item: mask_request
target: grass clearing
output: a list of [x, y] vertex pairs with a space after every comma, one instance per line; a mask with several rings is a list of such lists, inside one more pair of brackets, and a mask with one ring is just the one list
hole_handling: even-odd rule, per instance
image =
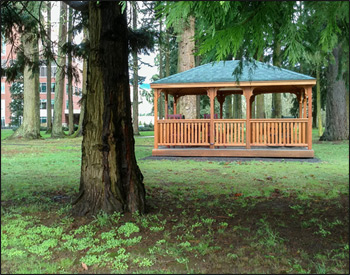
[[278, 162], [248, 161], [229, 162], [182, 160], [143, 160], [145, 156], [150, 156], [153, 145], [153, 132], [141, 132], [141, 136], [135, 137], [136, 156], [144, 177], [147, 194], [147, 214], [142, 216], [135, 213], [107, 215], [101, 213], [92, 219], [75, 218], [70, 215], [70, 204], [79, 187], [82, 138], [72, 139], [51, 139], [44, 136], [43, 140], [30, 141], [5, 139], [13, 130], [2, 130], [1, 177], [2, 182], [1, 197], [1, 273], [133, 273], [137, 274], [176, 273], [349, 273], [349, 142], [317, 142], [315, 130], [314, 146], [315, 156], [322, 161], [315, 163], [282, 161]]

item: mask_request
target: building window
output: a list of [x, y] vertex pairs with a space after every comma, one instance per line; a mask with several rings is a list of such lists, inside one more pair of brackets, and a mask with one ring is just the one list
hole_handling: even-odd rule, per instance
[[69, 109], [69, 102], [70, 101], [66, 100], [66, 109]]
[[6, 43], [4, 35], [1, 35], [1, 42], [2, 40], [1, 47], [1, 55], [6, 55]]
[[44, 109], [48, 108], [45, 106], [47, 106], [46, 102], [47, 104], [47, 100], [40, 100], [40, 109]]
[[1, 127], [5, 127], [5, 117], [1, 117]]
[[5, 94], [5, 83], [2, 82], [1, 85], [1, 94]]
[[45, 66], [40, 66], [40, 77], [46, 77], [47, 75], [47, 67]]
[[51, 86], [51, 93], [55, 93], [55, 83], [52, 83]]
[[53, 110], [54, 106], [54, 100], [51, 100], [51, 107]]
[[68, 96], [68, 84], [66, 84], [66, 93]]
[[47, 117], [40, 117], [40, 124], [47, 123]]
[[79, 96], [82, 97], [82, 90], [83, 89], [79, 88]]
[[40, 89], [39, 87], [40, 93], [46, 93], [46, 83], [40, 83]]

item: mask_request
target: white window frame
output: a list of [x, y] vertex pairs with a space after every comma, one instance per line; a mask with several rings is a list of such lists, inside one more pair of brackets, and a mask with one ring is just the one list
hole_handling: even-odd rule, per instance
[[[45, 82], [43, 82], [39, 84], [40, 92], [42, 94], [48, 93], [47, 92], [47, 83]], [[42, 91], [42, 87], [45, 86], [46, 87], [45, 92]]]
[[4, 82], [1, 82], [1, 94], [5, 94], [5, 91], [6, 87]]

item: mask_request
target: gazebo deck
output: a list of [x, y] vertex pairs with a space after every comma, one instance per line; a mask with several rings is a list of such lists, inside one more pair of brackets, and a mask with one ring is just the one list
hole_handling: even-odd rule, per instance
[[158, 149], [152, 149], [152, 156], [175, 156], [188, 157], [192, 156], [201, 157], [265, 157], [272, 158], [270, 157], [283, 158], [314, 158], [314, 152], [312, 149], [310, 150], [306, 147], [295, 147], [273, 146], [269, 147], [261, 146], [252, 147], [251, 149], [247, 149], [243, 146], [229, 146], [212, 149], [202, 146], [194, 146], [190, 147], [178, 146], [171, 146], [169, 149], [168, 146], [159, 146]]

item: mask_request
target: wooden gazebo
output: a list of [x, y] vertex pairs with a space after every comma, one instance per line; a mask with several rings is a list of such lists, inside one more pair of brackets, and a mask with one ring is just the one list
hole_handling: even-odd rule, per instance
[[[203, 65], [153, 82], [150, 87], [154, 89], [154, 148], [152, 152], [152, 156], [199, 156], [232, 157], [267, 157], [296, 158], [311, 158], [315, 155], [312, 146], [312, 86], [316, 85], [316, 80], [309, 76], [265, 64], [257, 61], [255, 67], [244, 66], [238, 82], [233, 72], [239, 61], [222, 61]], [[251, 119], [251, 107], [256, 95], [267, 93], [291, 93], [296, 95], [299, 103], [299, 118], [264, 119]], [[176, 114], [176, 105], [179, 98], [185, 95], [207, 95], [210, 100], [210, 114], [207, 119], [170, 119], [168, 112], [168, 100], [170, 94], [174, 99], [174, 114]], [[246, 119], [223, 119], [222, 112], [222, 106], [226, 96], [233, 94], [239, 94], [244, 96], [246, 100]], [[159, 119], [157, 102], [161, 92], [165, 94], [165, 118]], [[220, 104], [220, 117], [214, 117], [214, 102], [215, 96]]]

